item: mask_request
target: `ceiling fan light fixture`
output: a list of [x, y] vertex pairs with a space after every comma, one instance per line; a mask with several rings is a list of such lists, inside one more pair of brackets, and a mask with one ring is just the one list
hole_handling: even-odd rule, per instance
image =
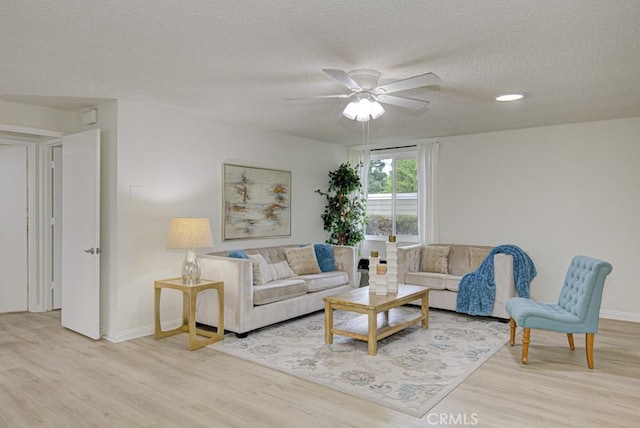
[[343, 111], [344, 116], [352, 120], [356, 120], [361, 122], [365, 122], [371, 119], [376, 119], [383, 115], [385, 111], [381, 104], [375, 100], [373, 101], [367, 97], [363, 97], [350, 102]]
[[367, 98], [361, 98], [357, 105], [358, 111], [356, 116], [356, 120], [362, 122], [369, 121], [371, 114], [371, 101]]
[[385, 112], [384, 108], [382, 106], [379, 102], [375, 101], [371, 103], [371, 115], [372, 119], [376, 119], [382, 116]]
[[343, 115], [349, 119], [354, 120], [355, 120], [358, 113], [358, 103], [355, 101], [351, 101], [345, 108], [343, 111]]

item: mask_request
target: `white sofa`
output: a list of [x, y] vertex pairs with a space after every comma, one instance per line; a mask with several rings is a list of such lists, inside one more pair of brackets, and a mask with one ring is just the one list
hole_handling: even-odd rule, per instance
[[[252, 261], [247, 259], [227, 257], [227, 252], [216, 252], [199, 257], [203, 278], [224, 281], [224, 322], [225, 330], [231, 331], [242, 337], [252, 330], [324, 309], [323, 298], [329, 295], [338, 294], [360, 286], [356, 282], [357, 273], [356, 248], [348, 246], [332, 246], [337, 271], [296, 276], [269, 282], [263, 285], [254, 285]], [[215, 292], [206, 291], [199, 294], [196, 306], [196, 322], [217, 327], [217, 297]], [[276, 263], [287, 260], [284, 247], [300, 247], [297, 245], [245, 249], [246, 254], [261, 254], [269, 264]]]
[[[437, 273], [420, 271], [421, 261], [421, 256], [423, 245], [417, 244], [398, 248], [397, 252], [398, 262], [398, 281], [402, 283], [431, 287], [430, 298], [430, 307], [456, 311], [457, 291], [462, 276], [471, 271], [471, 248], [475, 252], [482, 249], [489, 251], [492, 247], [469, 245], [436, 244], [436, 246], [450, 246], [448, 261], [448, 273]], [[496, 286], [496, 294], [493, 309], [491, 316], [507, 320], [509, 316], [505, 309], [505, 303], [509, 298], [517, 296], [515, 284], [513, 265], [513, 259], [511, 255], [498, 253], [494, 255], [494, 278]]]

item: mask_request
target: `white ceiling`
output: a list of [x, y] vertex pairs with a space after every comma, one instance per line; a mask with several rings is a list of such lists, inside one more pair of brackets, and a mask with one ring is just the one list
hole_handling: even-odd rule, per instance
[[[175, 106], [205, 117], [346, 145], [362, 143], [362, 124], [340, 116], [346, 100], [313, 101], [286, 101], [282, 98], [349, 92], [323, 72], [321, 68], [352, 69], [371, 68], [382, 72], [381, 84], [430, 71], [442, 77], [442, 87], [416, 90], [402, 94], [432, 101], [427, 110], [418, 112], [387, 105], [385, 115], [370, 123], [370, 142], [398, 142], [414, 139], [624, 117], [640, 116], [640, 0], [450, 0], [442, 1], [246, 0], [242, 1], [104, 0], [0, 0], [0, 99], [70, 109], [80, 109], [105, 99], [125, 98]], [[524, 101], [499, 104], [491, 99], [495, 94], [518, 90], [530, 94]]]

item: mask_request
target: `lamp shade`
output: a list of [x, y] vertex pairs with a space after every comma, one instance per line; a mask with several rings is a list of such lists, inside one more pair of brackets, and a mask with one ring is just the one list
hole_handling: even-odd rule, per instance
[[343, 115], [348, 118], [354, 121], [356, 117], [358, 112], [358, 106], [357, 102], [353, 101], [351, 101], [345, 108], [343, 111]]
[[212, 237], [209, 218], [171, 218], [167, 249], [196, 248], [209, 248], [213, 246], [212, 241]]
[[371, 115], [372, 119], [376, 119], [380, 117], [384, 114], [385, 110], [384, 109], [380, 103], [376, 101], [375, 101], [371, 103]]
[[371, 101], [366, 98], [362, 98], [358, 103], [358, 111], [356, 116], [356, 120], [362, 122], [370, 120], [371, 110]]

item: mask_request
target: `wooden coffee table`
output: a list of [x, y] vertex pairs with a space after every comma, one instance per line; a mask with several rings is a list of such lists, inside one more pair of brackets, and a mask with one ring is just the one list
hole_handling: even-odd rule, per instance
[[[425, 287], [402, 284], [398, 284], [398, 292], [385, 295], [378, 295], [369, 292], [369, 287], [363, 287], [341, 294], [325, 297], [325, 343], [329, 344], [333, 343], [333, 335], [336, 334], [349, 337], [368, 342], [368, 355], [376, 355], [378, 341], [414, 324], [420, 322], [423, 329], [428, 328], [429, 288]], [[364, 314], [335, 327], [333, 321], [333, 310], [343, 310]], [[404, 313], [396, 308], [420, 298], [421, 300], [421, 312], [419, 316]]]

